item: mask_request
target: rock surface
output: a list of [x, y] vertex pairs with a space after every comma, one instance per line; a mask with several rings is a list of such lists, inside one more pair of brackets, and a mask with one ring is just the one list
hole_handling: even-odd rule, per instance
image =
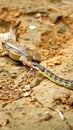
[[[33, 70], [29, 68], [24, 66], [20, 63], [14, 61], [7, 56], [1, 56], [4, 51], [1, 42], [0, 43], [0, 130], [48, 130], [73, 130], [73, 91], [63, 87], [57, 85], [53, 83], [49, 80], [47, 79], [38, 72], [36, 72]], [[0, 33], [8, 32], [8, 31], [11, 26], [15, 26], [17, 27], [16, 38], [18, 42], [27, 48], [29, 52], [32, 56], [39, 55], [40, 57], [41, 65], [42, 65], [47, 68], [54, 72], [54, 73], [60, 77], [73, 80], [73, 19], [72, 15], [73, 11], [73, 1], [71, 0], [44, 0], [40, 1], [24, 0], [0, 0]], [[35, 29], [29, 28], [30, 26], [35, 27]]]

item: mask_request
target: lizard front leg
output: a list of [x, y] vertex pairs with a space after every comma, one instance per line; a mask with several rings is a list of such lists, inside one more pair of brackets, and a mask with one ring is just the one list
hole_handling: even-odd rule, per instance
[[20, 61], [22, 62], [24, 66], [27, 66], [31, 68], [33, 67], [32, 63], [29, 61], [23, 56], [21, 56], [19, 60]]

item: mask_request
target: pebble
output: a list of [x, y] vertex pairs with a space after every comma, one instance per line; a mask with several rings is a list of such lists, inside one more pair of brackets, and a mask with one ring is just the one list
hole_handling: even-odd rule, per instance
[[10, 120], [9, 122], [9, 119], [1, 119], [0, 122], [0, 127], [5, 126], [8, 124], [9, 124]]
[[27, 92], [26, 92], [22, 95], [25, 97], [26, 97], [30, 96], [31, 92], [31, 91]]
[[17, 76], [17, 74], [15, 72], [10, 74], [11, 76], [11, 78], [16, 78]]
[[33, 30], [37, 28], [35, 27], [37, 26], [31, 25], [30, 24], [29, 29]]
[[50, 20], [54, 23], [56, 23], [59, 18], [61, 18], [61, 14], [57, 13], [53, 13], [49, 15]]
[[63, 34], [66, 30], [66, 26], [63, 24], [62, 24], [58, 26], [58, 33], [59, 33]]
[[28, 90], [29, 92], [30, 88], [30, 85], [28, 84], [24, 86], [24, 90]]

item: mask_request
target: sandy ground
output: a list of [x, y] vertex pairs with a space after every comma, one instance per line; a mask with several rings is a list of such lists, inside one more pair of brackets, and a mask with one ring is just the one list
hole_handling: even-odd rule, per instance
[[[73, 130], [73, 91], [69, 89], [59, 86], [53, 83], [38, 72], [35, 73], [34, 71], [30, 70], [30, 68], [24, 66], [20, 63], [14, 61], [7, 56], [2, 57], [3, 51], [4, 53], [1, 43], [0, 44], [0, 130], [48, 130]], [[7, 32], [11, 26], [15, 26], [18, 25], [16, 34], [19, 44], [23, 44], [28, 50], [31, 55], [33, 56], [37, 56], [37, 54], [40, 59], [42, 65], [50, 70], [60, 77], [67, 79], [73, 79], [73, 1], [71, 0], [43, 0], [41, 1], [37, 0], [31, 1], [33, 0], [11, 0], [0, 0], [0, 33], [5, 32]]]

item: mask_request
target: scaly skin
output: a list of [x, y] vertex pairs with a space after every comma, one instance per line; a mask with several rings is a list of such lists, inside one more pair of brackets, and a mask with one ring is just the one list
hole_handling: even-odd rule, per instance
[[27, 52], [26, 48], [23, 47], [16, 42], [15, 43], [10, 41], [6, 41], [1, 43], [3, 44], [3, 45], [6, 49], [8, 53], [9, 57], [16, 61], [20, 61], [24, 64], [23, 65], [34, 68], [40, 72], [41, 74], [49, 79], [53, 82], [61, 86], [64, 86], [65, 87], [73, 90], [73, 80], [68, 80], [61, 78], [57, 76], [49, 70], [45, 69], [44, 67], [39, 64], [35, 62], [32, 62], [32, 60], [30, 60], [31, 58], [30, 54]]
[[73, 80], [69, 80], [61, 78], [57, 76], [49, 70], [44, 68], [44, 67], [39, 64], [35, 62], [32, 62], [32, 64], [36, 70], [38, 70], [41, 74], [49, 79], [53, 82], [59, 85], [73, 90]]

